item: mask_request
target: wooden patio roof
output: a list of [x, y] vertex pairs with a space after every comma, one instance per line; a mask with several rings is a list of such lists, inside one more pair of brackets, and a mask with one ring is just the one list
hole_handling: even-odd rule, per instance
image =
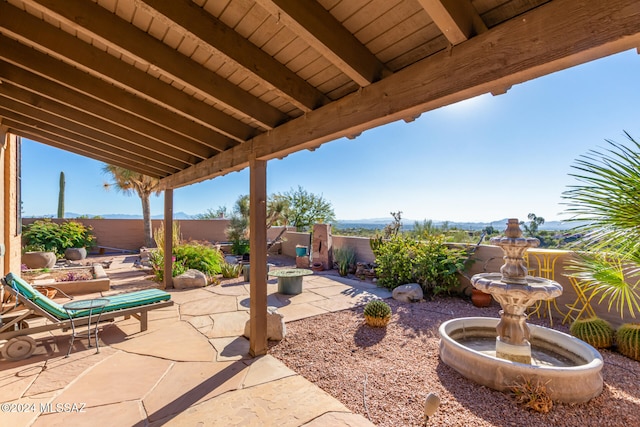
[[247, 167], [251, 158], [267, 161], [341, 137], [353, 138], [367, 129], [397, 120], [411, 121], [423, 112], [485, 93], [501, 94], [515, 84], [640, 45], [640, 2], [633, 0], [215, 0], [0, 0], [0, 128], [20, 136], [162, 179], [164, 189], [176, 188]]

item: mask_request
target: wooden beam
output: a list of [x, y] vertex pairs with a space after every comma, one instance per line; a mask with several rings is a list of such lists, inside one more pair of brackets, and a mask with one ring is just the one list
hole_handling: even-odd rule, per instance
[[173, 251], [173, 189], [165, 189], [164, 194], [164, 232], [165, 238], [163, 252], [164, 259], [163, 284], [165, 289], [173, 289], [173, 271], [172, 273], [173, 257], [172, 255]]
[[381, 62], [352, 34], [339, 22], [318, 2], [314, 0], [257, 0], [255, 1], [288, 27], [311, 46], [359, 85], [364, 87], [392, 73], [389, 69]]
[[191, 60], [179, 52], [147, 33], [139, 29], [95, 3], [82, 0], [66, 0], [62, 2], [55, 0], [23, 0], [24, 3], [48, 15], [53, 16], [65, 24], [80, 29], [116, 51], [125, 53], [148, 65], [169, 78], [187, 87], [203, 97], [212, 99], [237, 113], [258, 123], [265, 128], [270, 129], [290, 119], [286, 114], [259, 99], [228, 81], [214, 72]]
[[151, 169], [146, 169], [144, 164], [140, 163], [133, 159], [113, 154], [97, 148], [87, 148], [79, 144], [74, 140], [68, 140], [60, 136], [51, 134], [38, 128], [31, 128], [22, 124], [18, 124], [9, 128], [10, 132], [21, 137], [80, 155], [110, 164], [126, 168], [126, 169], [139, 171], [149, 176], [161, 178], [167, 174], [158, 174], [158, 172]]
[[427, 12], [436, 25], [452, 45], [457, 45], [467, 40], [473, 36], [487, 31], [487, 27], [469, 0], [418, 0], [421, 5]]
[[199, 49], [203, 49], [216, 56], [223, 55], [229, 60], [241, 66], [264, 85], [279, 92], [281, 96], [303, 111], [307, 112], [330, 102], [329, 98], [308, 83], [288, 68], [275, 60], [269, 55], [214, 17], [204, 11], [200, 7], [190, 0], [139, 0], [138, 5], [156, 19], [161, 19], [167, 26], [175, 28], [179, 27], [183, 33], [190, 33], [197, 42]]
[[163, 180], [161, 185], [175, 188], [245, 168], [251, 152], [261, 159], [276, 158], [329, 141], [486, 93], [498, 88], [507, 87], [602, 57], [637, 47], [640, 43], [640, 3], [635, 0], [611, 0], [607, 2], [576, 2], [572, 0], [554, 0], [471, 39], [452, 50], [433, 55], [381, 81], [285, 124], [270, 132], [263, 134]]
[[[114, 109], [120, 110], [120, 115], [128, 117], [130, 123], [138, 117], [144, 119], [144, 123], [151, 123], [157, 130], [151, 134], [162, 140], [175, 142], [179, 149], [189, 154], [203, 159], [209, 157], [215, 152], [221, 151], [223, 147], [228, 147], [229, 139], [218, 134], [218, 141], [214, 141], [213, 146], [194, 140], [190, 137], [177, 132], [169, 126], [175, 122], [177, 126], [184, 125], [192, 128], [195, 124], [186, 119], [114, 86], [51, 57], [31, 49], [25, 49], [24, 45], [0, 35], [0, 57], [24, 70], [31, 72], [67, 88], [67, 92], [80, 92], [89, 103], [92, 99], [99, 103], [103, 103]], [[17, 68], [13, 68], [15, 72], [19, 72]]]
[[267, 249], [266, 214], [267, 193], [266, 188], [266, 161], [254, 158], [250, 159], [250, 250], [251, 254], [250, 265], [250, 353], [252, 357], [266, 354], [268, 349], [267, 342]]
[[[45, 97], [49, 99], [46, 103], [53, 113], [63, 116], [79, 123], [91, 123], [90, 126], [112, 135], [182, 162], [194, 164], [198, 160], [191, 153], [185, 152], [181, 144], [189, 142], [175, 138], [175, 134], [163, 128], [143, 120], [138, 120], [123, 111], [65, 87], [7, 63], [0, 61], [0, 78], [4, 80], [7, 86], [15, 86], [34, 94], [41, 95], [40, 100], [44, 102]], [[209, 151], [200, 154], [199, 159], [205, 158], [213, 152]], [[1, 93], [6, 93], [5, 88], [0, 88]]]
[[157, 170], [153, 174], [167, 175], [183, 168], [185, 164], [161, 156], [154, 152], [146, 150], [128, 142], [118, 139], [82, 125], [52, 114], [45, 110], [40, 110], [30, 105], [21, 103], [0, 94], [0, 112], [8, 118], [22, 123], [75, 141], [79, 144], [97, 148], [119, 155], [144, 158], [146, 167]]
[[[28, 45], [35, 45], [47, 55], [21, 45], [17, 48], [9, 48], [18, 43], [4, 36], [0, 42], [0, 55], [36, 72], [63, 83], [71, 80], [76, 88], [146, 119], [166, 126], [218, 150], [223, 150], [234, 144], [228, 138], [243, 142], [255, 134], [254, 128], [230, 117], [221, 111], [192, 97], [184, 92], [113, 56], [5, 2], [0, 2], [0, 26], [4, 32]], [[81, 69], [101, 79], [92, 79], [88, 76], [77, 80], [82, 74]], [[73, 65], [63, 67], [54, 57]], [[126, 86], [130, 93], [117, 88]], [[65, 78], [70, 68], [73, 74]]]

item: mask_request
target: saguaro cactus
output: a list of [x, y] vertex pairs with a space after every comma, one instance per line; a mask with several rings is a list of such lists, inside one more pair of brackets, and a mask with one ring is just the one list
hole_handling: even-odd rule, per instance
[[57, 212], [57, 218], [64, 218], [64, 199], [65, 183], [65, 179], [64, 172], [62, 171], [60, 172], [59, 189], [58, 207]]

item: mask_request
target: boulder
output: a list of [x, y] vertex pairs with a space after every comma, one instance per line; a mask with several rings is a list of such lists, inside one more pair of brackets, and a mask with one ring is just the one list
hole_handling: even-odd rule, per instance
[[422, 300], [424, 296], [422, 288], [419, 284], [415, 283], [410, 283], [412, 284], [407, 284], [396, 287], [392, 292], [392, 297], [396, 300], [403, 302], [413, 302], [417, 301]]
[[207, 276], [203, 273], [194, 269], [189, 269], [184, 273], [177, 276], [173, 278], [173, 285], [175, 289], [182, 289], [204, 287], [208, 285]]
[[56, 263], [56, 256], [54, 252], [25, 252], [22, 256], [21, 260], [22, 264], [24, 264], [30, 269], [35, 269], [52, 268]]
[[69, 248], [65, 249], [64, 256], [65, 254], [65, 259], [69, 260], [74, 261], [82, 260], [86, 258], [87, 254], [86, 248], [82, 247], [80, 248]]
[[[280, 341], [285, 337], [286, 333], [286, 328], [283, 315], [277, 312], [277, 307], [267, 307], [267, 339], [270, 340]], [[246, 338], [250, 338], [250, 320], [247, 320], [245, 326], [244, 335]]]

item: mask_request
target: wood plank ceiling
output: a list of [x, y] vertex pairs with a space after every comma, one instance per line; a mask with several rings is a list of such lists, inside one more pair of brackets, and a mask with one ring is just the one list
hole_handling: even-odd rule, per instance
[[633, 0], [227, 0], [0, 0], [0, 126], [7, 131], [33, 140], [162, 179], [163, 188], [175, 188], [245, 168], [252, 156], [265, 161], [342, 137], [355, 137], [367, 129], [401, 119], [410, 121], [423, 112], [487, 92], [502, 93], [515, 84], [597, 58], [640, 46], [640, 2]]

